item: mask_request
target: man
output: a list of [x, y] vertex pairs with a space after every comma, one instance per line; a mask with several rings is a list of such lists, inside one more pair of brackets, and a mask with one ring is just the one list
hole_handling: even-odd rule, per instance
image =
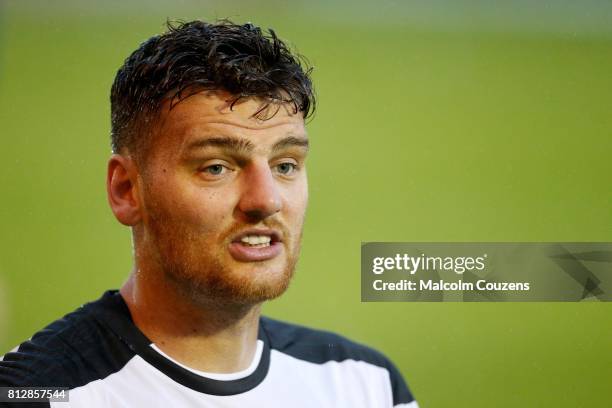
[[305, 162], [309, 146], [304, 121], [315, 105], [309, 72], [272, 31], [266, 34], [252, 24], [238, 25], [225, 21], [214, 24], [196, 21], [173, 26], [142, 44], [120, 67], [111, 90], [112, 154], [108, 164], [107, 185], [109, 204], [118, 221], [132, 229], [134, 250], [134, 269], [120, 291], [107, 291], [102, 297], [55, 322], [6, 355], [0, 365], [0, 386], [53, 386], [69, 388], [69, 402], [51, 402], [50, 406], [102, 407], [417, 407], [399, 372], [382, 354], [338, 336], [260, 317], [261, 302], [280, 296], [289, 284], [298, 256], [308, 195]]

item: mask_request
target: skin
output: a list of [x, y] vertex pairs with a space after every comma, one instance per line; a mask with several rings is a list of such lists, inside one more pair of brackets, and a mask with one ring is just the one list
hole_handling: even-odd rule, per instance
[[[262, 121], [252, 115], [262, 108], [262, 101], [254, 98], [242, 99], [230, 109], [233, 96], [221, 91], [207, 91], [189, 97], [170, 109], [168, 104], [163, 105], [160, 115], [154, 124], [146, 157], [137, 158], [127, 150], [112, 156], [108, 162], [107, 187], [110, 206], [118, 221], [132, 228], [135, 260], [132, 272], [120, 291], [138, 328], [166, 354], [187, 366], [209, 372], [226, 373], [239, 371], [249, 367], [255, 352], [261, 303], [283, 293], [289, 284], [298, 256], [308, 195], [305, 163], [308, 147], [302, 112], [294, 113], [292, 105], [270, 105], [272, 117]], [[262, 260], [246, 260], [236, 255], [237, 237], [252, 229], [274, 233], [278, 240], [275, 255]]]

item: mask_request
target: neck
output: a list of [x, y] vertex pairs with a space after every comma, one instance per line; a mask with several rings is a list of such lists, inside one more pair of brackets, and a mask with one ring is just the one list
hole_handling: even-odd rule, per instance
[[247, 369], [255, 355], [261, 305], [235, 305], [203, 299], [196, 300], [191, 296], [187, 296], [176, 283], [169, 280], [162, 271], [135, 269], [120, 290], [137, 327], [163, 352], [184, 365], [202, 371], [218, 373], [229, 373]]

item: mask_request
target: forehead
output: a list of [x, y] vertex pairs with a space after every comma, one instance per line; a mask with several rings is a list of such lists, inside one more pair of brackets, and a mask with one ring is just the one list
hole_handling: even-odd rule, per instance
[[194, 140], [200, 138], [220, 136], [242, 138], [247, 138], [255, 145], [273, 144], [278, 138], [289, 136], [306, 138], [306, 134], [302, 112], [294, 113], [294, 108], [292, 104], [269, 103], [266, 109], [266, 102], [256, 98], [242, 98], [235, 103], [236, 97], [228, 93], [216, 91], [207, 91], [192, 95], [170, 108], [170, 103], [166, 102], [163, 106], [158, 121], [157, 131], [155, 132], [155, 145], [164, 149], [174, 150], [183, 148]]

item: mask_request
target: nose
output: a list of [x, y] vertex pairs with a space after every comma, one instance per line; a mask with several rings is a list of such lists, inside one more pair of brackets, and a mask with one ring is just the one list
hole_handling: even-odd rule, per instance
[[243, 169], [242, 191], [238, 207], [239, 211], [247, 217], [249, 221], [258, 221], [266, 218], [280, 211], [282, 207], [282, 201], [278, 185], [267, 162], [263, 163], [251, 163]]

